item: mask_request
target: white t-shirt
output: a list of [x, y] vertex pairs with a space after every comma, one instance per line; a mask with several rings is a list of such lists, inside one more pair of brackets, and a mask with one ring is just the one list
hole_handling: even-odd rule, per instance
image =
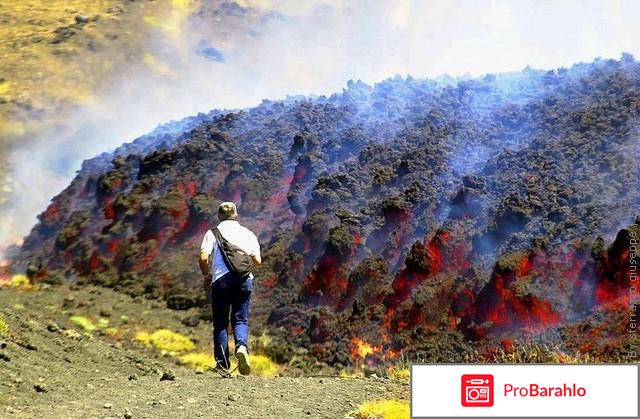
[[[260, 256], [260, 248], [257, 238], [255, 234], [235, 220], [226, 220], [219, 223], [217, 227], [222, 237], [226, 240], [238, 247], [247, 254], [251, 256]], [[212, 231], [208, 230], [203, 239], [201, 246], [201, 253], [205, 253], [210, 255], [213, 253], [210, 269], [212, 273], [212, 283], [224, 275], [229, 272], [224, 260], [222, 254]], [[251, 273], [250, 278], [253, 277]]]

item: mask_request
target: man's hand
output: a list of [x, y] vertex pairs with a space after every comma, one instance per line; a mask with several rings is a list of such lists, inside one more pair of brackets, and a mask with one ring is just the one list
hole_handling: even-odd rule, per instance
[[199, 267], [203, 276], [203, 285], [205, 290], [210, 289], [212, 277], [209, 266], [210, 266], [209, 261], [210, 253], [201, 252], [199, 256]]
[[207, 290], [211, 287], [212, 275], [210, 274], [203, 276], [203, 285], [205, 289], [206, 290]]

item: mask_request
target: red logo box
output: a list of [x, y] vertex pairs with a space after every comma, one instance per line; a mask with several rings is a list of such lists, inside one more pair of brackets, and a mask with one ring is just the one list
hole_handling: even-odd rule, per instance
[[494, 379], [493, 375], [487, 374], [471, 374], [469, 375], [462, 375], [461, 380], [461, 404], [465, 407], [488, 407], [493, 406], [494, 398]]

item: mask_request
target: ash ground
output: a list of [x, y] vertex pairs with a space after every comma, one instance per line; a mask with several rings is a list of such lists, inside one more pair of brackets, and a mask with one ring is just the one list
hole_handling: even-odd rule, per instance
[[[364, 401], [393, 398], [406, 400], [409, 396], [408, 382], [379, 377], [343, 379], [327, 374], [322, 376], [261, 378], [257, 377], [222, 379], [212, 372], [198, 373], [176, 363], [175, 358], [161, 355], [156, 350], [136, 345], [130, 338], [135, 330], [153, 330], [164, 327], [186, 334], [195, 341], [199, 350], [208, 350], [210, 343], [210, 325], [205, 321], [194, 327], [184, 326], [181, 321], [188, 313], [169, 310], [152, 301], [132, 298], [107, 289], [91, 287], [74, 290], [64, 286], [29, 291], [12, 289], [0, 289], [0, 314], [8, 325], [9, 333], [2, 340], [6, 346], [0, 350], [0, 417], [35, 418], [84, 418], [131, 417], [135, 418], [256, 417], [343, 417]], [[71, 314], [81, 314], [96, 317], [101, 313], [107, 315], [111, 323], [121, 334], [115, 337], [93, 333], [91, 337], [85, 335], [68, 320]], [[164, 373], [174, 374], [175, 380], [159, 380]], [[120, 320], [123, 315], [128, 317], [126, 324]], [[77, 334], [67, 330], [78, 330]]]

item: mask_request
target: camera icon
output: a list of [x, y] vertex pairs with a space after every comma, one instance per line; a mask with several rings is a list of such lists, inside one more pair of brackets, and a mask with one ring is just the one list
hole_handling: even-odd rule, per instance
[[462, 375], [461, 380], [461, 404], [465, 407], [488, 407], [493, 406], [494, 380], [493, 375], [487, 374], [476, 374], [472, 375]]

